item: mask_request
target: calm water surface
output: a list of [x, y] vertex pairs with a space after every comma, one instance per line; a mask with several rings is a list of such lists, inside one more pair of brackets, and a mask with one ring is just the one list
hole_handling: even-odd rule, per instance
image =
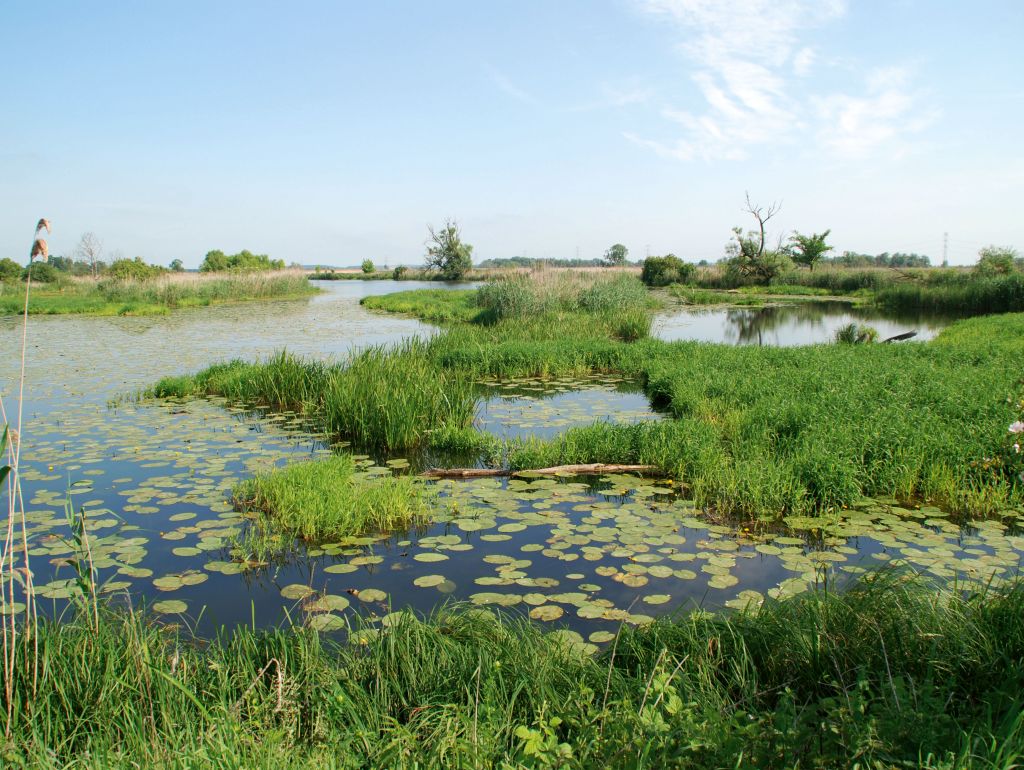
[[[325, 294], [307, 300], [211, 307], [154, 318], [37, 317], [30, 319], [22, 480], [31, 532], [30, 558], [42, 610], [60, 612], [71, 589], [65, 502], [86, 511], [90, 540], [105, 592], [116, 599], [150, 603], [170, 619], [183, 617], [203, 631], [253, 621], [262, 626], [307, 618], [325, 630], [350, 621], [356, 612], [373, 619], [404, 605], [425, 611], [453, 599], [522, 612], [554, 624], [565, 624], [599, 644], [623, 622], [640, 623], [679, 607], [735, 605], [803, 591], [827, 572], [842, 579], [874, 564], [899, 558], [936, 577], [1005, 575], [1017, 567], [1024, 545], [1012, 522], [978, 522], [962, 528], [936, 509], [904, 510], [891, 501], [868, 501], [841, 516], [791, 520], [777, 529], [750, 531], [715, 520], [677, 497], [671, 483], [620, 476], [585, 479], [490, 479], [438, 482], [433, 523], [412, 531], [344, 540], [309, 550], [299, 547], [277, 562], [246, 570], [231, 560], [229, 545], [248, 526], [228, 498], [233, 484], [261, 470], [326, 453], [325, 437], [311, 435], [294, 414], [262, 417], [212, 398], [183, 403], [114, 401], [169, 374], [187, 373], [219, 360], [262, 357], [284, 348], [311, 357], [342, 358], [355, 349], [437, 331], [412, 319], [369, 313], [357, 304], [361, 296], [418, 288], [420, 283], [324, 282]], [[634, 383], [606, 377], [552, 382], [481, 383], [477, 426], [504, 436], [555, 435], [569, 426], [599, 420], [660, 420]], [[0, 319], [0, 386], [10, 410], [21, 328], [18, 319]], [[367, 459], [361, 462], [366, 473], [391, 473]]]
[[791, 304], [749, 308], [732, 308], [690, 309], [659, 315], [653, 325], [653, 335], [666, 341], [689, 340], [730, 344], [776, 346], [794, 346], [834, 342], [836, 331], [851, 323], [866, 324], [875, 328], [881, 339], [916, 331], [915, 341], [931, 339], [953, 319], [929, 314], [893, 314], [870, 308], [856, 307], [847, 302], [827, 301], [808, 301]]

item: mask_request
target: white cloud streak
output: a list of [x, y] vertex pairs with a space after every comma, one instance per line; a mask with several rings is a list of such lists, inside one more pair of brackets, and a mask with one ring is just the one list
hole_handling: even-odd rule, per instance
[[919, 116], [932, 114], [917, 107], [918, 96], [910, 90], [907, 70], [879, 70], [870, 74], [861, 96], [835, 92], [822, 96], [806, 96], [803, 82], [819, 68], [819, 56], [814, 46], [803, 39], [816, 29], [841, 18], [847, 10], [842, 0], [639, 0], [646, 11], [676, 23], [685, 36], [680, 49], [695, 66], [691, 79], [703, 101], [702, 109], [663, 108], [661, 116], [681, 127], [682, 136], [668, 144], [630, 134], [627, 138], [662, 155], [683, 160], [743, 160], [755, 149], [815, 140], [820, 148], [837, 155], [861, 157], [927, 125]]

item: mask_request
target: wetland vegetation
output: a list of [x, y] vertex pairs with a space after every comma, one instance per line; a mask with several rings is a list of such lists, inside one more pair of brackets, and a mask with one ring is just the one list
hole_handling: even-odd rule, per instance
[[[302, 273], [284, 271], [269, 273], [206, 274], [202, 275], [174, 272], [142, 277], [118, 277], [113, 275], [96, 280], [82, 277], [74, 278], [56, 275], [51, 282], [32, 284], [28, 308], [29, 315], [50, 315], [79, 314], [113, 316], [164, 314], [175, 309], [208, 306], [212, 304], [271, 299], [293, 299], [307, 297], [318, 291]], [[0, 315], [13, 315], [23, 312], [25, 303], [24, 284], [5, 283], [0, 286]]]
[[[518, 275], [467, 293], [385, 295], [368, 301], [372, 306], [452, 320], [450, 331], [430, 341], [364, 352], [327, 374], [321, 363], [281, 357], [258, 364], [233, 363], [228, 384], [222, 366], [157, 384], [155, 396], [223, 395], [252, 404], [293, 408], [317, 417], [328, 431], [362, 446], [392, 448], [452, 441], [452, 432], [467, 430], [472, 411], [469, 385], [473, 380], [614, 373], [639, 380], [650, 398], [674, 419], [633, 425], [598, 424], [572, 429], [555, 439], [510, 441], [499, 453], [513, 469], [596, 462], [645, 464], [676, 480], [696, 501], [724, 514], [766, 519], [846, 508], [862, 496], [885, 496], [908, 502], [924, 500], [958, 512], [996, 512], [1021, 502], [1016, 466], [1007, 454], [1006, 426], [1018, 416], [1007, 398], [1020, 390], [1016, 370], [1024, 324], [1020, 316], [992, 316], [958, 322], [927, 344], [848, 347], [827, 345], [784, 349], [710, 346], [697, 343], [667, 343], [649, 338], [651, 301], [637, 279], [538, 282]], [[279, 405], [280, 393], [289, 394], [290, 402]]]
[[[5, 763], [15, 766], [235, 765], [596, 767], [601, 766], [841, 766], [1012, 767], [1024, 747], [1020, 717], [1022, 592], [1014, 576], [1024, 549], [1016, 426], [1022, 413], [1019, 366], [1024, 317], [1000, 314], [955, 322], [925, 343], [760, 348], [658, 340], [654, 315], [673, 311], [670, 293], [648, 292], [634, 276], [513, 275], [477, 289], [430, 288], [366, 297], [360, 309], [350, 297], [398, 287], [335, 285], [305, 306], [272, 308], [259, 341], [231, 335], [258, 315], [211, 307], [196, 328], [176, 315], [173, 347], [159, 348], [168, 376], [154, 385], [152, 360], [113, 369], [86, 363], [61, 319], [38, 319], [37, 344], [82, 372], [85, 403], [61, 416], [69, 396], [44, 383], [30, 404], [39, 422], [23, 474], [34, 588], [10, 611], [39, 616], [8, 675]], [[596, 461], [656, 466], [652, 476], [538, 477], [528, 469]], [[167, 333], [128, 318], [97, 320], [115, 351]], [[424, 480], [420, 468], [457, 462], [520, 473], [510, 478]], [[148, 384], [148, 398], [105, 404], [106, 397]], [[64, 519], [69, 480], [74, 516]], [[209, 343], [211, 328], [231, 342]], [[761, 298], [756, 289], [726, 294]]]

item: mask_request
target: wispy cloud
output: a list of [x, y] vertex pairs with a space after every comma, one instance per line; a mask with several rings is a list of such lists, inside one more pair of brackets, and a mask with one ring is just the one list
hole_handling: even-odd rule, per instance
[[[897, 78], [893, 71], [880, 71], [870, 78], [862, 95], [835, 93], [815, 97], [806, 94], [806, 79], [824, 65], [809, 37], [819, 28], [846, 15], [845, 0], [637, 0], [646, 11], [674, 22], [683, 33], [682, 52], [696, 67], [690, 78], [702, 98], [699, 109], [664, 107], [661, 116], [682, 128], [680, 137], [668, 144], [630, 134], [627, 138], [665, 156], [686, 160], [741, 160], [760, 147], [815, 140], [828, 151], [844, 154], [866, 153], [921, 125], [919, 120], [912, 126], [905, 120], [918, 98], [909, 90], [908, 77]], [[865, 115], [874, 108], [874, 122], [869, 125]]]
[[506, 75], [487, 65], [485, 69], [489, 77], [496, 86], [503, 92], [509, 96], [521, 102], [533, 105], [537, 104], [537, 100], [533, 95], [514, 84]]
[[628, 82], [613, 84], [604, 84], [601, 88], [601, 95], [594, 100], [569, 108], [573, 112], [620, 108], [636, 105], [648, 104], [656, 94], [653, 88]]
[[883, 145], [890, 145], [898, 155], [906, 150], [906, 137], [922, 131], [936, 120], [939, 111], [923, 105], [921, 97], [909, 88], [910, 74], [906, 68], [894, 67], [872, 71], [867, 75], [864, 95], [833, 94], [813, 101], [821, 123], [817, 136], [821, 144], [843, 157], [856, 158], [866, 157]]

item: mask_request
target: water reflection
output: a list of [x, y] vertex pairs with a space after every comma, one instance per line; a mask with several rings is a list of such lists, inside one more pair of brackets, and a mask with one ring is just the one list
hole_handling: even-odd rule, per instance
[[793, 346], [834, 342], [836, 331], [850, 323], [867, 324], [878, 330], [881, 339], [909, 332], [916, 332], [915, 340], [926, 340], [932, 338], [954, 318], [922, 313], [895, 313], [871, 307], [859, 307], [847, 302], [829, 301], [808, 301], [785, 305], [772, 305], [754, 308], [720, 308], [704, 310], [686, 310], [660, 316], [654, 322], [654, 336], [667, 341], [688, 340], [744, 345], [773, 346]]

